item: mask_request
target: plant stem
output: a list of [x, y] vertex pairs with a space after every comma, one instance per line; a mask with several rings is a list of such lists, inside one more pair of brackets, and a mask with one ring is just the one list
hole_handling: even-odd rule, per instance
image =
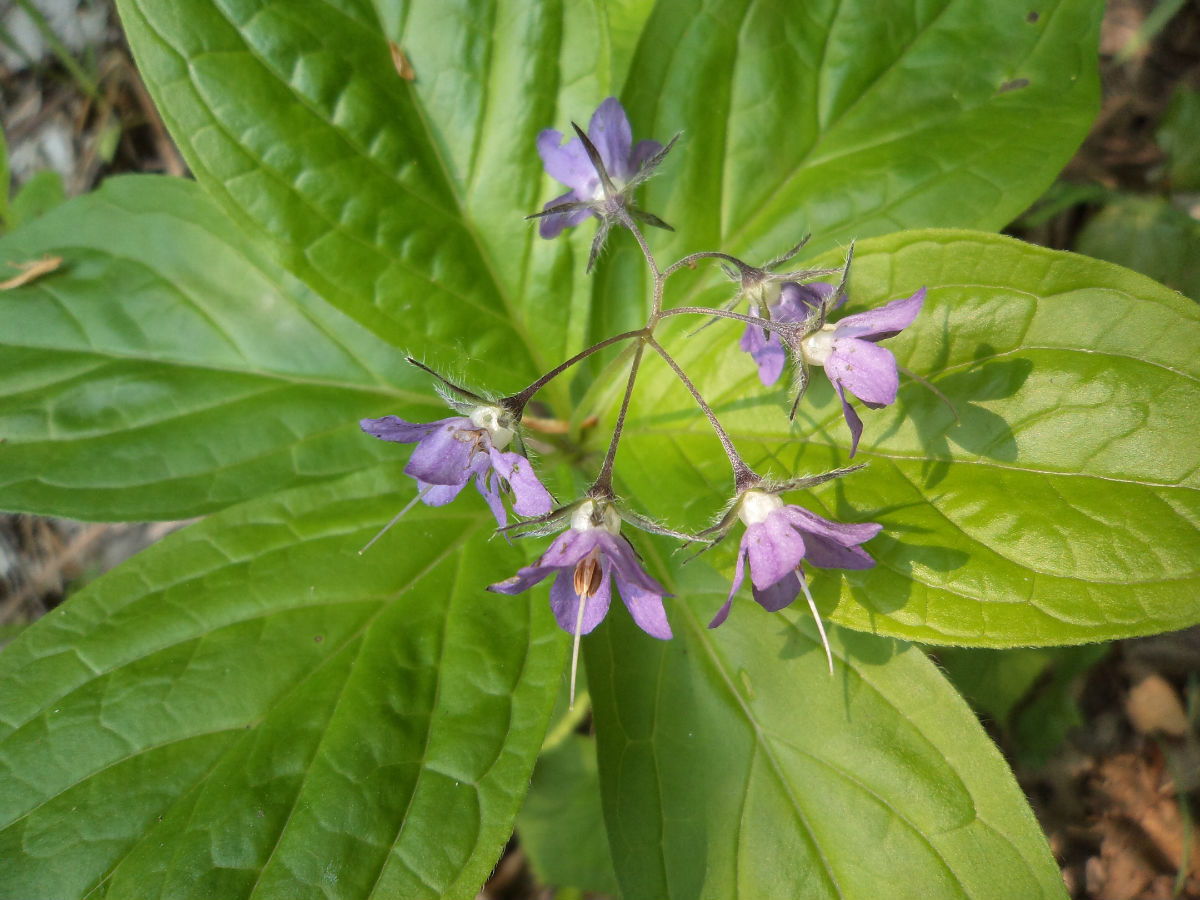
[[660, 311], [659, 318], [688, 314], [710, 316], [730, 319], [761, 327], [765, 330], [778, 334], [783, 337], [794, 331], [795, 326], [790, 324], [784, 325], [755, 316], [751, 316], [717, 308], [701, 307], [692, 307], [677, 307]]
[[647, 340], [653, 340], [647, 334], [636, 347], [622, 403], [606, 455], [599, 474], [587, 493], [589, 497], [611, 499], [613, 495], [612, 486], [612, 471], [618, 445], [623, 431], [623, 427]]
[[615, 343], [646, 334], [645, 328], [623, 333], [603, 340], [583, 350], [540, 377], [523, 390], [501, 401], [519, 419], [526, 405], [538, 391], [553, 379], [574, 365], [591, 355]]
[[754, 475], [752, 471], [741, 458], [728, 435], [712, 410], [695, 385], [669, 353], [652, 337], [648, 337], [647, 342], [663, 359], [689, 391], [693, 398], [708, 420], [723, 448], [732, 467], [735, 481], [739, 486]]

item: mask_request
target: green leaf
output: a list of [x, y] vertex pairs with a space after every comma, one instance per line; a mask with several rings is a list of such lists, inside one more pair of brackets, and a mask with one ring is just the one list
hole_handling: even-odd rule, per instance
[[[867, 572], [816, 572], [812, 589], [827, 617], [852, 628], [927, 642], [999, 647], [1083, 643], [1182, 628], [1200, 621], [1200, 446], [1189, 437], [1200, 432], [1200, 307], [1136, 273], [1083, 257], [1040, 249], [1001, 236], [928, 230], [862, 242], [857, 250], [845, 313], [857, 312], [928, 287], [926, 304], [914, 325], [885, 343], [900, 364], [932, 381], [957, 409], [959, 422], [938, 398], [917, 382], [903, 380], [897, 404], [880, 411], [859, 408], [866, 427], [856, 459], [869, 468], [792, 500], [834, 520], [880, 522], [884, 532], [865, 546], [879, 564]], [[695, 380], [752, 468], [777, 478], [847, 465], [850, 434], [835, 395], [819, 368], [792, 426], [786, 417], [794, 394], [783, 383], [764, 390], [750, 358], [739, 350], [740, 323], [720, 323], [687, 340], [677, 330], [661, 338]], [[687, 527], [701, 527], [733, 491], [728, 462], [693, 402], [662, 363], [652, 358], [636, 390], [616, 466], [627, 495], [642, 500], [647, 513]], [[718, 549], [714, 562], [732, 571], [736, 534]]]
[[[578, 262], [581, 242], [542, 242], [524, 218], [551, 196], [535, 147], [537, 132], [555, 122], [557, 97], [570, 98], [570, 116], [585, 115], [608, 91], [603, 9], [598, 3], [545, 4], [476, 0], [319, 4], [295, 4], [261, 0], [159, 2], [155, 0], [120, 0], [121, 15], [138, 64], [173, 136], [198, 179], [245, 228], [271, 237], [281, 262], [327, 299], [396, 344], [409, 344], [444, 364], [485, 357], [491, 377], [528, 379], [562, 359], [568, 334], [582, 332], [587, 312], [566, 300], [582, 276]], [[389, 42], [399, 48], [413, 68], [414, 81], [402, 79], [393, 64]]]
[[[1030, 7], [976, 0], [886, 4], [849, 0], [794, 3], [783, 0], [662, 0], [647, 24], [623, 94], [636, 134], [663, 139], [682, 131], [680, 144], [648, 187], [644, 206], [674, 226], [674, 235], [649, 234], [654, 252], [667, 261], [701, 249], [720, 249], [756, 263], [774, 258], [811, 233], [810, 253], [899, 229], [935, 227], [1001, 228], [1039, 198], [1081, 143], [1099, 106], [1096, 46], [1103, 6], [1089, 0], [1062, 0]], [[627, 301], [644, 293], [644, 264], [631, 240], [618, 234], [610, 263], [597, 280], [595, 339], [642, 325], [643, 307]], [[684, 276], [672, 290], [690, 302], [697, 285]]]
[[540, 883], [615, 896], [617, 888], [601, 810], [596, 758], [596, 742], [592, 739], [573, 734], [539, 757], [525, 802], [516, 822], [520, 842]]
[[521, 564], [521, 554], [490, 537], [492, 520], [486, 510], [416, 508], [363, 558], [356, 552], [393, 512], [399, 471], [392, 466], [239, 506], [184, 530], [97, 581], [21, 635], [0, 657], [0, 676], [6, 685], [0, 708], [0, 896], [25, 897], [474, 897], [510, 834], [559, 685], [565, 646], [542, 597], [499, 598], [482, 593], [488, 580]]
[[444, 415], [424, 375], [404, 363], [401, 354], [331, 308], [265, 258], [192, 183], [163, 177], [110, 178], [99, 191], [66, 205], [0, 241], [0, 263], [60, 255], [61, 269], [0, 297], [0, 317], [22, 324], [0, 338], [0, 501], [5, 508], [94, 519], [178, 518], [200, 514], [276, 489], [351, 472], [395, 455], [396, 447], [365, 437], [356, 419], [408, 409], [428, 419]]
[[980, 713], [1000, 728], [1008, 755], [1022, 765], [1039, 768], [1062, 744], [1070, 731], [1084, 722], [1077, 700], [1080, 690], [1080, 677], [1108, 654], [1111, 644], [1089, 644], [1074, 647], [991, 649], [946, 647], [936, 648], [936, 658], [953, 684]]
[[1085, 134], [1098, 103], [1095, 46], [1101, 8], [1079, 0], [1040, 4], [1035, 22], [1024, 7], [967, 0], [879, 7], [857, 0], [836, 0], [804, 5], [743, 0], [673, 0], [656, 5], [625, 92], [635, 121], [651, 122], [656, 136], [684, 130], [686, 141], [676, 173], [653, 186], [654, 208], [681, 229], [678, 244], [690, 250], [703, 245], [768, 257], [794, 244], [805, 231], [814, 232], [814, 248], [906, 227], [953, 225], [998, 229], [1044, 192]]
[[1161, 198], [1125, 196], [1108, 204], [1086, 224], [1077, 236], [1075, 248], [1078, 252], [1129, 267], [1180, 291], [1193, 299], [1200, 298], [1200, 223]]
[[832, 629], [835, 674], [831, 679], [815, 628], [802, 608], [771, 614], [745, 603], [715, 632], [704, 625], [724, 600], [727, 584], [699, 562], [674, 589], [681, 599], [669, 605], [675, 640], [660, 643], [640, 633], [626, 615], [613, 615], [584, 645], [593, 699], [605, 817], [618, 876], [624, 896], [665, 898], [754, 897], [839, 897], [1004, 898], [1066, 897], [1061, 876], [1029, 808], [1003, 760], [963, 701], [919, 650], [901, 642]]
[[9, 228], [13, 229], [38, 219], [63, 203], [65, 199], [65, 194], [62, 177], [56, 170], [44, 170], [36, 173], [29, 180], [14, 196], [8, 210], [7, 218]]
[[0, 231], [5, 230], [11, 227], [10, 218], [10, 202], [11, 176], [7, 140], [6, 134], [0, 128]]
[[1171, 188], [1177, 191], [1191, 191], [1200, 190], [1200, 93], [1181, 84], [1176, 90], [1156, 135], [1159, 144], [1169, 157], [1167, 171]]

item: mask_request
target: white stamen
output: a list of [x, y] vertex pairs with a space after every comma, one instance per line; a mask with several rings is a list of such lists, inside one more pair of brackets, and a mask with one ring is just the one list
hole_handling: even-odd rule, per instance
[[804, 593], [815, 621], [826, 653], [830, 675], [834, 675], [832, 655], [830, 647], [822, 621], [814, 600], [810, 592], [805, 579], [801, 572], [797, 571], [803, 593]]
[[810, 364], [823, 366], [833, 351], [833, 333], [836, 326], [826, 323], [820, 330], [805, 338], [801, 342], [801, 350], [805, 358]]
[[574, 634], [570, 681], [569, 709], [573, 709], [576, 686], [576, 678], [582, 623], [588, 598], [587, 596], [580, 596], [580, 600]]
[[479, 406], [474, 409], [469, 416], [470, 420], [475, 426], [487, 429], [491, 436], [492, 444], [497, 450], [503, 450], [510, 444], [515, 434], [514, 430], [505, 424], [506, 418], [504, 411], [497, 407], [491, 406]]
[[589, 499], [580, 504], [572, 515], [571, 528], [578, 531], [587, 531], [598, 527], [602, 528], [615, 536], [620, 533], [620, 519], [615, 509], [609, 504], [604, 504], [601, 513], [602, 521], [599, 526], [593, 524], [592, 518], [596, 507], [595, 501]]
[[747, 526], [764, 522], [770, 514], [784, 505], [780, 497], [772, 493], [752, 489], [744, 492], [738, 509], [738, 515], [742, 522]]
[[420, 500], [435, 486], [433, 485], [427, 485], [362, 548], [358, 551], [358, 555], [362, 555], [374, 544], [392, 527]]

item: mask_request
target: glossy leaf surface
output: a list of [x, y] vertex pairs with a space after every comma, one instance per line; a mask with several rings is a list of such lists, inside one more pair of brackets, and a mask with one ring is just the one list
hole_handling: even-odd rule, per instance
[[396, 454], [396, 448], [363, 436], [356, 419], [403, 411], [428, 421], [446, 415], [423, 374], [404, 363], [402, 354], [323, 302], [265, 258], [195, 184], [176, 179], [135, 177], [115, 180], [0, 241], [0, 261], [19, 262], [61, 255], [61, 268], [0, 297], [0, 318], [15, 324], [0, 335], [0, 495], [5, 508], [97, 519], [178, 518], [201, 514], [274, 489], [351, 472]]
[[[675, 235], [651, 234], [652, 246], [669, 260], [697, 250], [719, 248], [757, 263], [775, 257], [811, 233], [810, 250], [823, 250], [849, 241], [908, 228], [939, 227], [1001, 228], [1041, 195], [1084, 137], [1099, 104], [1095, 50], [1102, 7], [1088, 0], [1072, 0], [1027, 6], [959, 0], [880, 6], [864, 0], [791, 3], [784, 0], [663, 0], [650, 17], [624, 92], [632, 120], [649, 134], [662, 139], [682, 131], [682, 143], [647, 190], [646, 206], [677, 228]], [[639, 256], [627, 241], [602, 285], [599, 334], [637, 326], [640, 306], [625, 315], [614, 304], [641, 284]]]
[[[915, 325], [885, 343], [902, 365], [930, 380], [955, 406], [960, 421], [932, 392], [907, 378], [893, 407], [861, 411], [866, 426], [856, 461], [870, 467], [794, 500], [831, 519], [881, 522], [884, 532], [865, 547], [879, 563], [865, 572], [818, 574], [812, 582], [819, 602], [832, 620], [852, 628], [929, 642], [997, 646], [1079, 643], [1185, 627], [1200, 620], [1200, 447], [1191, 437], [1200, 432], [1200, 309], [1192, 301], [1126, 269], [996, 236], [962, 232], [911, 232], [859, 244], [845, 313], [857, 312], [927, 287], [927, 301]], [[765, 390], [749, 357], [737, 348], [741, 323], [718, 323], [690, 339], [676, 338], [680, 361], [701, 386], [752, 467], [779, 478], [846, 465], [850, 435], [836, 397], [819, 367], [792, 427], [786, 416], [793, 396], [785, 381]], [[662, 364], [650, 368], [639, 385], [618, 467], [629, 491], [658, 516], [683, 508], [690, 527], [700, 527], [732, 490], [728, 464], [705, 422]], [[735, 535], [716, 559], [731, 571]]]
[[188, 528], [98, 581], [23, 635], [0, 656], [0, 859], [4, 859], [0, 897], [474, 897], [510, 834], [558, 687], [564, 646], [542, 598], [488, 596], [482, 589], [493, 573], [519, 566], [522, 556], [501, 542], [489, 541], [491, 515], [471, 508], [416, 509], [363, 558], [356, 552], [396, 508], [393, 467], [248, 503]]
[[1008, 768], [965, 703], [917, 648], [895, 641], [834, 629], [835, 674], [831, 679], [815, 628], [801, 608], [774, 614], [740, 608], [715, 632], [705, 624], [724, 599], [726, 587], [700, 564], [675, 590], [684, 598], [669, 607], [676, 640], [659, 643], [639, 633], [626, 617], [613, 617], [585, 647], [598, 737], [599, 767], [612, 852], [624, 896], [669, 898], [756, 897], [1038, 898], [1066, 896], [1057, 866]]

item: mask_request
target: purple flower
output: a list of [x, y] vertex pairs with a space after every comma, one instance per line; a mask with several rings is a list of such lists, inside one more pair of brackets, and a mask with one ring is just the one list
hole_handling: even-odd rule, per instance
[[430, 423], [411, 423], [394, 416], [360, 420], [360, 426], [365, 432], [383, 440], [418, 444], [403, 471], [417, 480], [420, 498], [426, 505], [441, 506], [453, 500], [472, 477], [500, 526], [505, 526], [507, 515], [501, 496], [502, 483], [511, 490], [513, 511], [522, 516], [535, 516], [548, 513], [554, 505], [551, 496], [540, 482], [528, 460], [518, 453], [505, 450], [515, 435], [514, 427], [505, 411], [495, 406], [481, 405], [473, 408], [468, 416], [456, 416]]
[[613, 581], [636, 624], [649, 635], [664, 640], [673, 637], [661, 600], [667, 591], [642, 568], [630, 543], [620, 535], [620, 520], [615, 509], [605, 502], [588, 499], [573, 511], [570, 527], [559, 536], [535, 565], [524, 567], [515, 576], [490, 586], [489, 591], [515, 595], [535, 585], [552, 573], [558, 573], [550, 594], [551, 607], [562, 630], [577, 635], [588, 633], [600, 624], [609, 609]]
[[801, 566], [803, 560], [821, 568], [863, 569], [873, 567], [874, 561], [859, 545], [879, 533], [881, 525], [873, 523], [847, 524], [832, 522], [798, 506], [785, 504], [775, 492], [749, 488], [738, 497], [736, 511], [746, 528], [740, 543], [736, 567], [728, 599], [710, 623], [710, 629], [721, 625], [729, 615], [733, 598], [743, 582], [746, 562], [749, 561], [753, 597], [764, 609], [773, 612], [790, 605], [801, 592], [805, 594], [821, 635], [832, 672], [832, 658], [821, 620], [808, 588]]
[[[544, 238], [555, 238], [566, 228], [579, 224], [593, 214], [601, 215], [596, 208], [607, 199], [602, 177], [591, 160], [580, 138], [576, 137], [563, 144], [563, 133], [553, 129], [545, 129], [537, 137], [537, 147], [547, 173], [571, 190], [545, 204], [545, 210], [569, 204], [585, 204], [572, 210], [542, 217], [538, 232]], [[612, 185], [619, 191], [632, 182], [642, 167], [664, 148], [658, 141], [643, 140], [633, 145], [631, 126], [621, 105], [615, 97], [609, 97], [596, 110], [589, 123], [588, 136], [597, 151]]]
[[[809, 365], [821, 365], [833, 385], [842, 404], [844, 416], [852, 435], [851, 457], [855, 455], [862, 431], [862, 421], [846, 399], [847, 390], [870, 408], [879, 408], [895, 401], [898, 389], [898, 371], [895, 359], [890, 350], [877, 346], [877, 342], [895, 335], [913, 322], [925, 299], [924, 287], [909, 297], [892, 301], [882, 307], [848, 316], [837, 323], [816, 324], [823, 318], [819, 311], [834, 292], [834, 285], [819, 283], [801, 285], [789, 282], [782, 285], [779, 303], [769, 308], [771, 320], [780, 323], [812, 324], [811, 330], [797, 335], [796, 345], [805, 373]], [[748, 325], [739, 345], [755, 359], [763, 385], [772, 385], [782, 372], [785, 356], [780, 336], [772, 332], [769, 336], [758, 326]], [[845, 299], [843, 294], [825, 313], [836, 309]], [[753, 306], [750, 313], [758, 314]]]

